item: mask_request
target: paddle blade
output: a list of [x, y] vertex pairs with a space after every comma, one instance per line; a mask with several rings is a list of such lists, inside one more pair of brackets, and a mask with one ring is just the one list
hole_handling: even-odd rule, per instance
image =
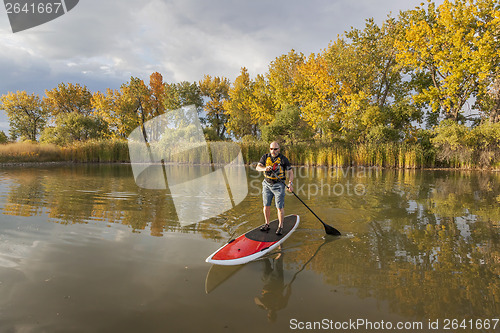
[[341, 234], [338, 230], [324, 223], [323, 224], [324, 228], [326, 233], [327, 234], [335, 236], [340, 236]]

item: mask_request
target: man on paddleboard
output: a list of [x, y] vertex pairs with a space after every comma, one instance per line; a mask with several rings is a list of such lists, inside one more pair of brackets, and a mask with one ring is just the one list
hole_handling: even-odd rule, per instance
[[277, 209], [279, 224], [276, 234], [281, 236], [283, 228], [284, 212], [285, 188], [285, 183], [287, 176], [289, 180], [288, 189], [291, 193], [293, 190], [293, 170], [289, 161], [282, 153], [281, 155], [279, 144], [273, 141], [270, 145], [270, 152], [262, 156], [256, 168], [257, 171], [264, 172], [265, 179], [262, 183], [263, 189], [263, 202], [264, 206], [263, 210], [265, 219], [265, 223], [261, 228], [262, 231], [269, 231], [270, 208], [273, 197], [275, 198], [275, 205]]

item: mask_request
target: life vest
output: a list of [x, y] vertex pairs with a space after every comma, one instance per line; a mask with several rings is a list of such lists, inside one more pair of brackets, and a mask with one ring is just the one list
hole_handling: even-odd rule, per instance
[[[272, 166], [273, 168], [274, 173], [270, 171], [268, 171], [264, 173], [265, 178], [272, 183], [274, 183], [278, 182], [278, 178], [279, 178], [280, 179], [284, 181], [286, 178], [285, 170], [282, 166], [282, 161], [281, 159], [282, 155], [278, 155], [276, 159], [273, 162], [272, 156], [270, 155], [266, 157], [266, 162], [265, 166]], [[274, 174], [276, 174], [278, 177], [277, 179]]]

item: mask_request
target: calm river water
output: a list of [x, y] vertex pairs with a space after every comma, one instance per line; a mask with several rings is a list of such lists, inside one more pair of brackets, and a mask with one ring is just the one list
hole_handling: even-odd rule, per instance
[[234, 267], [210, 266], [204, 259], [228, 240], [262, 223], [261, 176], [248, 167], [248, 194], [242, 203], [218, 216], [195, 224], [185, 225], [178, 220], [172, 198], [168, 191], [141, 189], [136, 185], [129, 165], [69, 165], [64, 166], [0, 168], [0, 332], [281, 332], [302, 331], [311, 328], [342, 332], [385, 331], [408, 332], [499, 332], [500, 322], [500, 174], [479, 172], [296, 168], [295, 191], [323, 220], [343, 232], [341, 237], [326, 236], [320, 223], [292, 194], [286, 197], [286, 214], [300, 214], [302, 223], [279, 251], [261, 260]]

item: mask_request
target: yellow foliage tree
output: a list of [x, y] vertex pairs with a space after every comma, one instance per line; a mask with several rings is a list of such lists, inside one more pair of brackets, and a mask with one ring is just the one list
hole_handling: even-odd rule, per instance
[[300, 78], [305, 88], [298, 94], [297, 99], [302, 107], [302, 117], [307, 122], [316, 130], [322, 128], [326, 123], [335, 121], [335, 111], [337, 102], [337, 97], [340, 91], [341, 87], [336, 81], [334, 76], [330, 72], [331, 68], [323, 54], [311, 54], [305, 63], [299, 67]]
[[487, 0], [457, 0], [453, 2], [445, 0], [443, 4], [437, 7], [433, 2], [429, 2], [426, 9], [423, 5], [413, 10], [402, 13], [401, 22], [404, 28], [404, 32], [395, 44], [399, 52], [397, 58], [401, 63], [414, 67], [416, 71], [428, 73], [432, 79], [432, 84], [418, 92], [414, 97], [415, 102], [428, 103], [435, 112], [442, 112], [447, 116], [455, 121], [459, 120], [463, 107], [469, 98], [473, 97], [487, 89], [494, 75], [500, 64], [500, 41], [499, 37], [500, 21], [500, 9], [497, 1]]
[[247, 135], [257, 136], [257, 131], [258, 119], [253, 111], [254, 98], [253, 91], [254, 84], [250, 77], [247, 68], [242, 68], [239, 76], [235, 80], [228, 92], [229, 98], [224, 103], [224, 107], [228, 116], [227, 128], [228, 132], [232, 134], [239, 139]]
[[67, 114], [73, 112], [85, 115], [90, 115], [92, 112], [92, 93], [88, 90], [86, 86], [81, 86], [80, 84], [64, 83], [60, 83], [57, 87], [51, 90], [45, 90], [46, 96], [43, 101], [53, 116], [57, 116], [61, 114]]
[[274, 118], [276, 111], [273, 100], [271, 88], [269, 84], [266, 80], [264, 75], [258, 74], [253, 85], [251, 102], [252, 106], [251, 108], [253, 117], [258, 124], [262, 125], [266, 125], [270, 123]]
[[162, 75], [157, 72], [150, 74], [150, 82], [148, 87], [140, 78], [131, 77], [130, 81], [122, 85], [119, 90], [106, 89], [106, 93], [97, 92], [93, 95], [92, 104], [95, 109], [97, 114], [108, 123], [114, 137], [125, 137], [129, 135], [132, 130], [139, 126], [144, 130], [143, 126], [145, 122], [165, 112], [167, 107], [168, 85], [164, 83]]
[[113, 90], [108, 88], [105, 93], [97, 92], [93, 94], [92, 103], [97, 115], [103, 119], [108, 125], [111, 131], [111, 135], [116, 138], [121, 137], [126, 137], [137, 125], [137, 121], [134, 112], [134, 106], [130, 100], [124, 97], [124, 93], [125, 87], [123, 87], [119, 90]]
[[226, 78], [222, 77], [212, 77], [209, 75], [205, 75], [203, 80], [199, 81], [199, 86], [202, 96], [205, 96], [209, 98], [205, 105], [204, 109], [207, 115], [207, 121], [216, 132], [217, 136], [220, 138], [224, 138], [226, 131], [226, 125], [228, 117], [224, 108], [224, 104], [229, 98], [230, 81]]
[[345, 37], [340, 37], [319, 54], [312, 54], [304, 64], [299, 65], [298, 87], [300, 87], [298, 98], [302, 112], [302, 117], [320, 134], [324, 132], [364, 140], [372, 130], [391, 131], [390, 137], [396, 139], [410, 126], [411, 121], [417, 119], [419, 115], [406, 97], [408, 86], [403, 78], [404, 67], [396, 61], [396, 52], [394, 41], [399, 31], [395, 19], [389, 18], [380, 26], [376, 25], [372, 19], [367, 20], [364, 30], [352, 29], [345, 33]]
[[47, 109], [43, 107], [43, 104], [38, 95], [33, 94], [29, 94], [25, 91], [18, 91], [15, 93], [9, 92], [9, 93], [0, 97], [0, 108], [6, 111], [10, 124], [11, 137], [16, 138], [20, 137], [21, 139], [33, 141], [37, 141], [37, 136], [43, 129], [48, 119], [49, 115]]
[[289, 53], [276, 58], [269, 66], [269, 70], [266, 76], [270, 87], [273, 100], [277, 110], [282, 110], [287, 106], [298, 105], [297, 101], [297, 97], [301, 89], [298, 78], [299, 71], [298, 70], [299, 66], [304, 63], [305, 59], [304, 55], [292, 49]]

